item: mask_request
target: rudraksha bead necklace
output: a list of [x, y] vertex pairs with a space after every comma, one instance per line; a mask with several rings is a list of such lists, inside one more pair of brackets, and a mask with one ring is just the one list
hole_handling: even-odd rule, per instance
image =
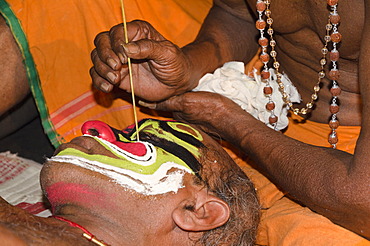
[[[328, 53], [331, 64], [331, 68], [328, 74], [329, 79], [332, 81], [332, 86], [330, 90], [332, 97], [329, 109], [332, 115], [329, 124], [331, 131], [328, 138], [328, 142], [335, 148], [338, 141], [336, 130], [339, 126], [339, 122], [337, 118], [337, 114], [339, 111], [339, 107], [337, 103], [338, 96], [340, 95], [341, 91], [337, 81], [339, 77], [339, 71], [337, 67], [337, 62], [339, 58], [339, 53], [337, 49], [337, 44], [341, 41], [342, 36], [338, 31], [338, 26], [340, 21], [340, 17], [337, 11], [338, 0], [326, 0], [331, 9], [326, 26], [326, 34], [324, 37], [324, 45], [321, 51], [322, 57], [319, 62], [320, 66], [320, 70], [318, 73], [318, 81], [314, 86], [310, 101], [306, 103], [305, 107], [299, 109], [294, 107], [288, 95], [285, 91], [284, 85], [281, 79], [283, 75], [279, 70], [280, 64], [277, 59], [277, 51], [275, 50], [276, 42], [273, 35], [274, 31], [272, 27], [273, 21], [270, 6], [272, 0], [257, 0], [256, 6], [258, 14], [258, 19], [256, 22], [256, 27], [260, 32], [260, 37], [258, 42], [261, 47], [260, 59], [263, 64], [263, 68], [261, 72], [261, 78], [266, 84], [264, 89], [264, 93], [269, 99], [269, 101], [266, 105], [266, 109], [271, 112], [269, 123], [272, 125], [276, 124], [278, 118], [274, 113], [275, 104], [271, 97], [273, 89], [270, 85], [271, 79], [268, 64], [271, 56], [273, 60], [272, 65], [276, 72], [276, 81], [285, 103], [294, 114], [299, 115], [306, 115], [313, 107], [315, 102], [318, 98], [318, 94], [320, 90], [320, 85], [326, 74], [324, 68], [327, 63], [327, 55]], [[328, 46], [331, 41], [332, 43], [332, 47], [331, 51], [328, 50]], [[267, 27], [268, 38], [264, 36]], [[268, 48], [270, 45], [270, 51], [268, 54]]]

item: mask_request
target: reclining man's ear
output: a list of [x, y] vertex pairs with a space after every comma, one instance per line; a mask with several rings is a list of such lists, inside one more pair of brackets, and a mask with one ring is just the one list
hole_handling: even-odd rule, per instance
[[173, 211], [172, 217], [177, 226], [186, 231], [195, 231], [193, 232], [211, 230], [223, 225], [227, 222], [230, 216], [230, 209], [228, 204], [224, 201], [217, 197], [213, 195], [208, 193], [207, 189], [202, 189], [197, 193], [196, 197], [192, 200], [187, 199], [180, 203], [178, 207]]

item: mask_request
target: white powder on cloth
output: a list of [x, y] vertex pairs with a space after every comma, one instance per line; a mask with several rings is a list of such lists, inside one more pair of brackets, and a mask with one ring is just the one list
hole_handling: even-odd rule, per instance
[[[269, 117], [271, 116], [271, 112], [266, 109], [266, 105], [269, 101], [269, 98], [263, 93], [263, 89], [267, 84], [261, 81], [261, 76], [257, 74], [257, 70], [253, 72], [254, 77], [252, 78], [248, 76], [244, 73], [244, 63], [240, 62], [229, 62], [224, 64], [221, 68], [216, 69], [213, 74], [209, 73], [205, 75], [200, 79], [199, 84], [193, 91], [206, 91], [220, 94], [232, 100], [257, 119], [263, 122], [270, 127], [276, 130], [281, 130], [287, 127], [289, 122], [287, 117], [288, 111], [288, 107], [283, 100], [276, 81], [276, 74], [274, 69], [270, 69], [271, 79], [270, 85], [273, 89], [272, 98], [275, 104], [274, 114], [278, 117], [278, 123], [273, 127], [269, 122]], [[285, 91], [289, 96], [291, 102], [300, 102], [301, 98], [297, 90], [286, 75], [284, 74], [281, 79], [285, 87]]]

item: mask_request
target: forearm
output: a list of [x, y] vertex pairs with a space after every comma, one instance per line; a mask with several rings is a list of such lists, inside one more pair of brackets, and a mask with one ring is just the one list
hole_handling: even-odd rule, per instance
[[370, 234], [368, 218], [370, 210], [369, 186], [367, 181], [369, 168], [357, 168], [352, 155], [341, 151], [314, 146], [299, 142], [269, 128], [249, 115], [240, 113], [235, 114], [227, 113], [221, 117], [233, 123], [224, 128], [224, 137], [235, 145], [240, 147], [266, 176], [290, 195], [313, 210], [327, 217], [332, 221], [369, 238]]
[[279, 187], [292, 196], [315, 211], [327, 217], [331, 220], [370, 239], [370, 167], [368, 163], [369, 141], [370, 137], [365, 134], [365, 138], [360, 137], [354, 156], [350, 154], [337, 150], [309, 145], [290, 138], [270, 128], [245, 111], [238, 105], [227, 98], [215, 93], [205, 92], [190, 92], [177, 97], [173, 97], [156, 105], [156, 109], [173, 111], [176, 118], [198, 125], [201, 129], [218, 138], [222, 138], [239, 148], [245, 153], [257, 168]]
[[231, 13], [220, 7], [221, 6], [214, 5], [210, 11], [195, 41], [184, 47], [182, 49], [188, 58], [192, 72], [190, 80], [193, 88], [196, 86], [200, 78], [205, 74], [209, 72], [213, 72], [216, 68], [221, 67], [226, 61], [239, 61], [248, 62], [256, 53], [258, 48], [255, 39], [257, 34], [252, 17], [248, 15], [248, 10], [245, 8], [245, 18], [241, 18], [236, 15], [236, 13]]

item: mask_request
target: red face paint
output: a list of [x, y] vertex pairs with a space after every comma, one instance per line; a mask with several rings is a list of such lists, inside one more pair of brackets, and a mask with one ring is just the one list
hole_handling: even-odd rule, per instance
[[117, 137], [110, 126], [103, 122], [99, 121], [88, 121], [83, 124], [83, 125], [81, 129], [82, 133], [88, 135], [95, 136], [105, 140], [115, 145], [123, 150], [124, 150], [137, 156], [144, 156], [146, 153], [146, 148], [142, 143], [138, 142], [129, 142], [131, 141], [123, 142], [118, 140]]
[[108, 200], [112, 198], [113, 194], [106, 194], [92, 189], [88, 185], [71, 183], [58, 182], [46, 188], [46, 193], [49, 201], [52, 206], [52, 212], [54, 213], [56, 207], [59, 205], [68, 203], [69, 204], [80, 204], [88, 207], [97, 206], [104, 208]]

